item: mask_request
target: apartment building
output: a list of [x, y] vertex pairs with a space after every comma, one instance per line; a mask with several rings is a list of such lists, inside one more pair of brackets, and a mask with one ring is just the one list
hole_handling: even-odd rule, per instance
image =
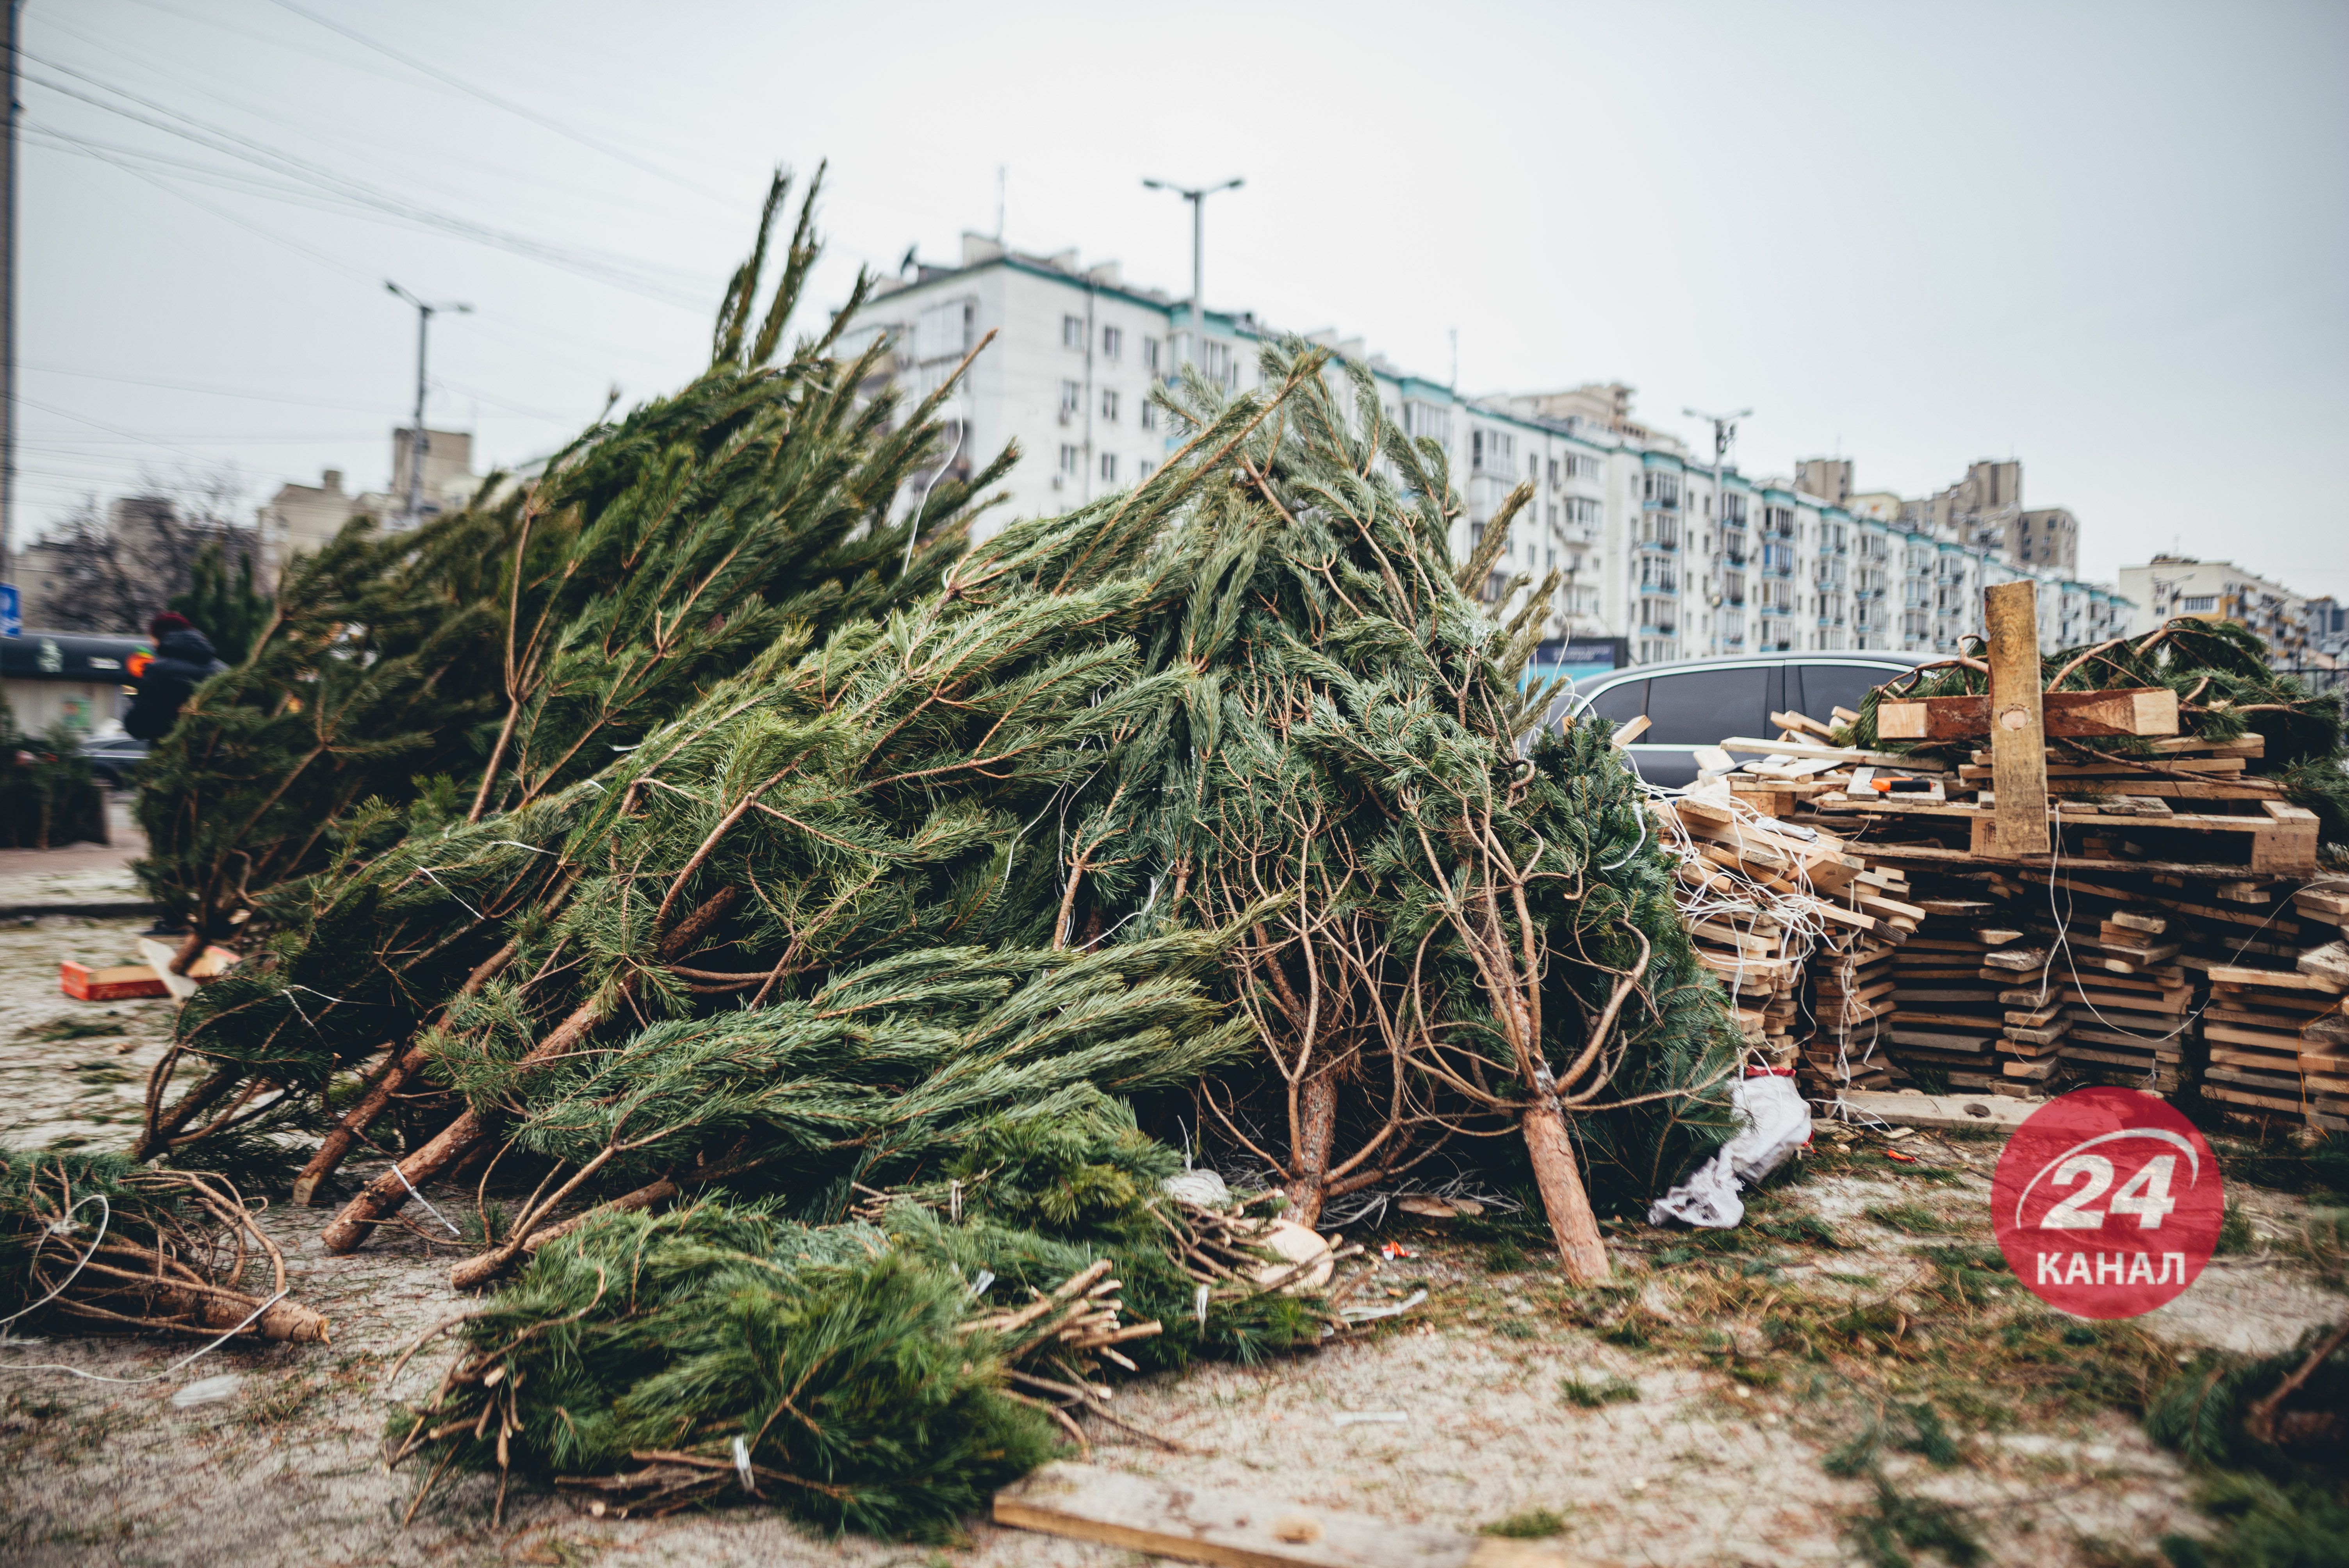
[[[1853, 649], [1949, 653], [1980, 626], [1981, 587], [2018, 575], [2041, 581], [2044, 628], [2052, 649], [2071, 625], [2092, 636], [2127, 613], [2108, 591], [2006, 558], [2002, 531], [1990, 547], [1962, 537], [1953, 505], [1908, 513], [1897, 498], [1856, 495], [1848, 459], [1807, 462], [1795, 479], [1760, 479], [1691, 459], [1682, 442], [1636, 419], [1631, 387], [1599, 382], [1557, 391], [1471, 397], [1369, 352], [1361, 338], [1302, 335], [1371, 375], [1387, 421], [1443, 449], [1463, 507], [1451, 543], [1457, 557], [1475, 550], [1519, 485], [1533, 489], [1496, 560], [1489, 591], [1559, 573], [1544, 630], [1549, 640], [1620, 639], [1634, 663], [1770, 650]], [[1236, 392], [1257, 386], [1258, 351], [1278, 334], [1248, 313], [1193, 312], [1187, 302], [1124, 283], [1114, 263], [1082, 267], [1075, 252], [1033, 256], [967, 233], [957, 265], [918, 265], [883, 285], [849, 327], [848, 351], [882, 348], [871, 383], [917, 399], [936, 390], [991, 331], [996, 334], [940, 412], [948, 424], [947, 470], [965, 473], [1013, 440], [1025, 454], [982, 531], [1019, 517], [1067, 511], [1138, 483], [1181, 444], [1148, 396], [1185, 363]], [[2020, 465], [1996, 465], [1970, 507], [2020, 505]], [[909, 504], [931, 479], [924, 474], [900, 504]]]
[[2276, 665], [2297, 666], [2313, 647], [2321, 646], [2322, 632], [2313, 625], [2309, 602], [2282, 585], [2226, 562], [2209, 562], [2163, 552], [2143, 566], [2124, 567], [2119, 574], [2121, 590], [2137, 607], [2131, 633], [2147, 633], [2173, 617], [2196, 616], [2239, 622], [2269, 641]]

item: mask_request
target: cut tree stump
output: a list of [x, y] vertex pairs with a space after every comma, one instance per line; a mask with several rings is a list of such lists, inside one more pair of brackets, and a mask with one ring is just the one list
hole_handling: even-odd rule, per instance
[[992, 1509], [995, 1523], [1070, 1538], [1102, 1542], [1152, 1555], [1229, 1568], [1610, 1568], [1547, 1542], [1484, 1538], [1437, 1527], [1401, 1523], [1249, 1494], [1210, 1491], [1078, 1463], [1054, 1462], [996, 1493]]

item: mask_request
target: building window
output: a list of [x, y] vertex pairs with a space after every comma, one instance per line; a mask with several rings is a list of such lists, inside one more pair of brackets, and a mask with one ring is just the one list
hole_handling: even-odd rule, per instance
[[1136, 482], [1138, 483], [1148, 479], [1154, 470], [1155, 465], [1146, 459], [1138, 460], [1136, 469]]
[[1114, 360], [1121, 356], [1123, 339], [1122, 328], [1114, 325], [1104, 325], [1102, 330], [1102, 353], [1105, 358]]
[[1115, 454], [1104, 452], [1100, 456], [1100, 478], [1105, 483], [1114, 483], [1116, 480], [1117, 459]]
[[977, 300], [966, 298], [945, 302], [924, 309], [916, 321], [914, 358], [922, 363], [964, 355], [973, 341]]
[[1471, 459], [1473, 470], [1498, 475], [1509, 475], [1514, 469], [1514, 436], [1506, 432], [1485, 428], [1473, 428], [1471, 434]]
[[2217, 608], [2217, 597], [2213, 595], [2183, 597], [2180, 602], [2180, 613], [2191, 614], [2214, 613]]
[[1062, 326], [1062, 339], [1064, 347], [1081, 350], [1085, 346], [1086, 334], [1084, 317], [1071, 315], [1063, 316]]
[[1081, 383], [1075, 380], [1063, 380], [1061, 384], [1060, 412], [1064, 416], [1075, 415], [1081, 407], [1082, 387]]
[[1560, 471], [1558, 459], [1552, 459], [1547, 460], [1547, 483], [1554, 488], [1560, 482]]
[[1140, 428], [1146, 432], [1159, 428], [1159, 411], [1155, 404], [1145, 397], [1138, 406], [1137, 421]]
[[1081, 472], [1081, 453], [1080, 448], [1073, 444], [1062, 444], [1060, 449], [1060, 470], [1062, 475], [1071, 478], [1076, 478]]
[[1406, 401], [1402, 410], [1405, 433], [1413, 438], [1430, 438], [1444, 446], [1449, 444], [1449, 410], [1440, 406], [1419, 401]]
[[1146, 337], [1140, 342], [1143, 369], [1155, 376], [1161, 369], [1161, 341], [1155, 337]]
[[1236, 385], [1229, 344], [1221, 341], [1209, 339], [1202, 342], [1202, 373], [1210, 383], [1228, 387]]
[[1119, 395], [1115, 390], [1104, 389], [1102, 394], [1101, 409], [1102, 418], [1108, 422], [1117, 422], [1119, 412]]

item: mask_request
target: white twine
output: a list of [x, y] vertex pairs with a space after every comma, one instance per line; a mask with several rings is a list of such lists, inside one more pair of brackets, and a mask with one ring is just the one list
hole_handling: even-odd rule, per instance
[[454, 1235], [461, 1236], [461, 1230], [447, 1220], [410, 1182], [400, 1165], [395, 1161], [391, 1170], [398, 1176], [404, 1188], [420, 1203]]

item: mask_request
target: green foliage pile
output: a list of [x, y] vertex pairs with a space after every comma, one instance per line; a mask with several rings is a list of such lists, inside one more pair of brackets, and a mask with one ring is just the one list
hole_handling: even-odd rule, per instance
[[[2264, 1358], [2207, 1351], [2178, 1373], [2146, 1412], [2147, 1435], [2180, 1454], [2200, 1475], [2196, 1500], [2218, 1525], [2210, 1540], [2173, 1534], [2160, 1544], [2177, 1568], [2309, 1568], [2349, 1563], [2349, 1351], [2337, 1344], [2310, 1368], [2329, 1331], [2318, 1327], [2285, 1354]], [[2309, 1373], [2282, 1403], [2271, 1431], [2256, 1434], [2246, 1421], [2255, 1404], [2304, 1368]]]
[[756, 248], [723, 302], [710, 367], [683, 390], [588, 429], [527, 483], [487, 482], [472, 505], [409, 532], [380, 535], [360, 520], [284, 574], [274, 612], [239, 667], [202, 687], [147, 766], [141, 815], [153, 851], [141, 874], [165, 913], [222, 935], [272, 886], [321, 871], [366, 801], [406, 805], [438, 778], [452, 779], [472, 810], [526, 805], [595, 772], [792, 626], [814, 639], [928, 592], [959, 548], [976, 495], [1009, 465], [1010, 452], [965, 480], [941, 480], [919, 516], [889, 522], [892, 500], [946, 444], [935, 414], [949, 387], [902, 416], [893, 394], [860, 403], [856, 394], [885, 345], [845, 362], [835, 356], [840, 331], [868, 294], [864, 279], [823, 330], [784, 349], [783, 337], [816, 253], [810, 189], [763, 319], [749, 332], [771, 234], [790, 184], [779, 175], [768, 195]]
[[87, 759], [80, 753], [80, 733], [60, 720], [46, 735], [31, 736], [17, 731], [12, 710], [0, 701], [0, 848], [49, 849], [80, 841], [104, 843], [108, 840], [104, 799]]
[[[541, 1250], [518, 1280], [460, 1329], [465, 1347], [432, 1399], [396, 1414], [391, 1434], [402, 1456], [419, 1452], [435, 1467], [519, 1469], [542, 1480], [593, 1486], [659, 1509], [750, 1494], [734, 1457], [737, 1439], [759, 1495], [822, 1527], [932, 1539], [1052, 1451], [1051, 1428], [1006, 1389], [1014, 1364], [1041, 1360], [1018, 1336], [962, 1330], [965, 1320], [1021, 1305], [1106, 1257], [1130, 1319], [1160, 1321], [1167, 1332], [1121, 1347], [1143, 1367], [1178, 1367], [1196, 1354], [1249, 1357], [1312, 1341], [1323, 1324], [1308, 1301], [1274, 1292], [1218, 1285], [1204, 1312], [1195, 1312], [1196, 1282], [1169, 1255], [1159, 1183], [1175, 1163], [1116, 1100], [1081, 1092], [983, 1118], [963, 1131], [943, 1180], [888, 1202], [869, 1218], [811, 1224], [789, 1218], [787, 1198], [701, 1202], [665, 1214], [605, 1213]], [[684, 1468], [658, 1477], [639, 1468], [647, 1459]], [[1050, 1382], [1073, 1375], [1048, 1362]]]
[[476, 1319], [438, 1400], [395, 1429], [401, 1449], [686, 1502], [745, 1491], [730, 1453], [740, 1437], [761, 1492], [830, 1527], [925, 1532], [1044, 1451], [992, 1351], [956, 1326], [1110, 1257], [1131, 1307], [1165, 1330], [1122, 1347], [1144, 1367], [1281, 1349], [1319, 1334], [1315, 1305], [1199, 1268], [1161, 1186], [1174, 1157], [1137, 1128], [1132, 1099], [1194, 1096], [1224, 1149], [1274, 1178], [1309, 1222], [1324, 1201], [1521, 1136], [1563, 1246], [1578, 1202], [1643, 1202], [1726, 1133], [1738, 1037], [1723, 995], [1697, 965], [1636, 782], [1597, 725], [1526, 738], [1550, 695], [1521, 682], [1547, 594], [1507, 619], [1482, 599], [1508, 517], [1464, 563], [1447, 546], [1458, 511], [1439, 449], [1392, 428], [1369, 381], [1297, 343], [1267, 352], [1264, 391], [1233, 397], [1195, 379], [1161, 400], [1190, 439], [1141, 486], [959, 551], [971, 488], [942, 485], [924, 514], [890, 522], [890, 501], [936, 432], [849, 396], [874, 363], [832, 358], [833, 332], [771, 364], [813, 246], [803, 211], [773, 306], [751, 326], [766, 233], [721, 313], [711, 371], [685, 393], [592, 433], [533, 485], [396, 541], [347, 531], [246, 666], [212, 684], [155, 793], [160, 859], [192, 912], [246, 911], [248, 963], [190, 1005], [167, 1072], [201, 1069], [175, 1099], [158, 1089], [148, 1151], [198, 1163], [208, 1138], [318, 1124], [373, 1055], [421, 1074], [405, 1162], [357, 1197], [325, 1240], [356, 1246], [419, 1186], [478, 1156], [536, 1191], [466, 1279], [521, 1269]]
[[[2067, 649], [2042, 657], [2042, 683], [2048, 690], [2078, 691], [2166, 686], [2178, 693], [2181, 733], [2219, 743], [2257, 734], [2264, 739], [2263, 756], [2251, 760], [2247, 772], [2276, 778], [2289, 800], [2318, 814], [2323, 844], [2349, 850], [2349, 749], [2344, 749], [2342, 696], [2312, 693], [2299, 678], [2271, 668], [2266, 645], [2257, 634], [2234, 623], [2182, 616], [2143, 636]], [[1877, 704], [1887, 695], [1910, 698], [1988, 693], [1988, 675], [1978, 646], [1968, 662], [1948, 662], [1868, 695], [1849, 733], [1853, 745], [1899, 753], [1971, 752], [1974, 744], [1880, 742], [1876, 728]], [[2157, 754], [2146, 738], [2054, 738], [2050, 744], [2091, 757], [2154, 758]]]

